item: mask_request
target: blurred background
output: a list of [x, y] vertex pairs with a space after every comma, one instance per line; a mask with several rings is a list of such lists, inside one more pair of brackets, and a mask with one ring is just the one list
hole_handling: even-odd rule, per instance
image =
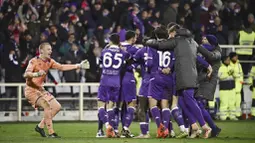
[[[62, 112], [55, 118], [58, 120], [76, 120], [80, 119], [97, 120], [96, 114], [97, 110], [96, 98], [97, 94], [98, 84], [84, 86], [81, 84], [75, 86], [67, 85], [62, 85], [59, 83], [98, 83], [100, 79], [100, 74], [99, 59], [102, 48], [109, 42], [108, 38], [111, 33], [119, 33], [122, 41], [124, 41], [125, 30], [134, 30], [139, 35], [137, 44], [141, 44], [144, 37], [150, 37], [153, 29], [161, 25], [166, 25], [170, 22], [175, 22], [192, 31], [195, 39], [200, 44], [204, 35], [211, 34], [215, 35], [218, 39], [219, 43], [223, 49], [223, 55], [227, 55], [232, 51], [236, 51], [239, 56], [241, 63], [244, 74], [245, 82], [242, 92], [242, 107], [244, 115], [244, 119], [251, 117], [252, 93], [248, 79], [254, 57], [254, 49], [247, 53], [237, 52], [236, 45], [254, 45], [255, 37], [255, 22], [254, 18], [255, 8], [255, 0], [149, 0], [0, 0], [0, 57], [1, 61], [0, 68], [0, 79], [1, 83], [0, 94], [0, 121], [17, 120], [17, 116], [21, 116], [22, 120], [35, 120], [39, 119], [40, 111], [33, 109], [24, 98], [23, 87], [19, 84], [21, 88], [7, 86], [3, 83], [24, 83], [22, 76], [30, 59], [38, 54], [38, 46], [43, 42], [49, 42], [53, 49], [52, 58], [61, 63], [75, 64], [86, 58], [90, 61], [91, 69], [85, 71], [81, 70], [76, 70], [65, 72], [51, 70], [46, 81], [60, 85], [56, 86], [47, 86], [48, 90], [58, 99], [62, 105]], [[79, 97], [81, 90], [85, 99], [80, 107]], [[249, 35], [249, 42], [244, 43], [239, 39], [246, 40], [244, 34]], [[215, 113], [220, 106], [218, 100], [215, 100]], [[20, 92], [22, 98], [20, 106], [17, 98]], [[83, 117], [78, 118], [83, 110], [84, 113]], [[218, 89], [215, 96], [218, 97]]]

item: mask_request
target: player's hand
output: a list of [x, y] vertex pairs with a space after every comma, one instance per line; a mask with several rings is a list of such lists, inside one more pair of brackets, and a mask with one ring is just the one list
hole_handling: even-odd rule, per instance
[[162, 73], [167, 75], [171, 73], [171, 69], [169, 67], [167, 68], [162, 69]]
[[38, 74], [39, 72], [39, 76], [47, 75], [45, 74], [47, 73], [43, 70], [39, 70]]
[[41, 70], [38, 72], [33, 73], [33, 77], [40, 77], [47, 74], [46, 73], [46, 72], [42, 70]]
[[210, 64], [209, 67], [207, 69], [207, 76], [210, 78], [213, 70]]
[[81, 69], [90, 69], [90, 64], [88, 60], [83, 60], [79, 65]]

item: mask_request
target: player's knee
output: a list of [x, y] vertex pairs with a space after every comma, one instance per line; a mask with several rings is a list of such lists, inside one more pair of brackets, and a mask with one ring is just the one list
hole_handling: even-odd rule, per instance
[[61, 104], [57, 104], [56, 109], [58, 111], [60, 111], [62, 107]]

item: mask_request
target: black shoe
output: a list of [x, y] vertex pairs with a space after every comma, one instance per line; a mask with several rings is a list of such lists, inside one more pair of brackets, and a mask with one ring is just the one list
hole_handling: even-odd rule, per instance
[[47, 135], [45, 133], [43, 128], [41, 128], [37, 125], [36, 124], [35, 131], [39, 133], [41, 133], [39, 134], [43, 137], [47, 137]]
[[127, 138], [133, 138], [134, 136], [129, 130], [125, 130], [124, 127], [121, 132], [121, 134]]
[[62, 138], [55, 133], [51, 134], [47, 137], [52, 138]]
[[218, 137], [219, 133], [220, 135], [221, 129], [218, 127], [217, 126], [215, 130], [212, 130], [211, 134], [211, 138]]

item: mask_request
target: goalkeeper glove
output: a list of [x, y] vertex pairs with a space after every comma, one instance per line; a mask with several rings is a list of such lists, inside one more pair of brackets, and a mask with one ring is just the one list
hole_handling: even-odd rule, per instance
[[90, 64], [88, 60], [83, 60], [79, 65], [81, 69], [89, 69], [90, 68]]

